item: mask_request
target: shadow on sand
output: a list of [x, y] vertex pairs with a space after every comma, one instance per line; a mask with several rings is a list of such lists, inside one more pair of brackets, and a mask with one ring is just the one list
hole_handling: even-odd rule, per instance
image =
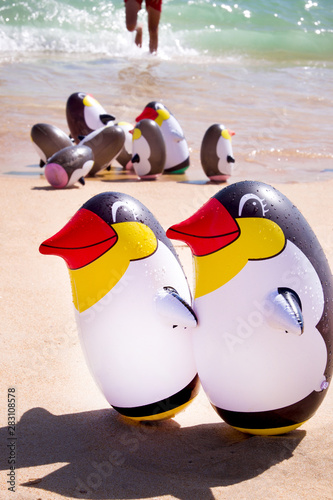
[[[17, 469], [51, 464], [68, 463], [45, 477], [32, 476], [31, 480], [20, 486], [55, 492], [69, 498], [113, 499], [142, 498], [170, 495], [183, 500], [190, 498], [203, 499], [213, 499], [211, 488], [231, 485], [256, 477], [273, 466], [292, 457], [294, 451], [306, 434], [303, 430], [294, 431], [286, 435], [266, 437], [244, 435], [223, 423], [206, 424], [182, 428], [173, 420], [149, 424], [129, 423], [112, 409], [108, 409], [56, 416], [41, 408], [34, 408], [25, 413], [17, 425], [16, 432], [19, 451]], [[2, 443], [8, 439], [8, 430], [5, 426], [0, 431]], [[2, 469], [7, 469], [9, 465], [3, 464]]]

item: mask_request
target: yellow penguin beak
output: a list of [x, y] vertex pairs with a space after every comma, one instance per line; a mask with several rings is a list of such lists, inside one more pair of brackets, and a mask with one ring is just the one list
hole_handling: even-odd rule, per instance
[[83, 104], [86, 106], [91, 107], [97, 104], [98, 104], [97, 100], [92, 96], [88, 94], [84, 97], [83, 102]]
[[138, 128], [134, 128], [133, 133], [131, 130], [132, 135], [133, 135], [132, 139], [133, 141], [137, 140], [141, 137], [142, 133], [140, 129]]

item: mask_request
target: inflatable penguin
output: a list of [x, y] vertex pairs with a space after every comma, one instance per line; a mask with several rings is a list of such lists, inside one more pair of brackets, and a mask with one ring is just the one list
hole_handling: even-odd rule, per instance
[[158, 420], [170, 418], [187, 406], [198, 391], [198, 382], [188, 327], [196, 326], [196, 319], [189, 305], [191, 298], [187, 282], [172, 245], [161, 226], [149, 210], [136, 199], [121, 193], [110, 192], [97, 195], [84, 204], [63, 229], [40, 245], [40, 253], [61, 256], [66, 261], [71, 279], [73, 298], [81, 343], [89, 366], [97, 383], [108, 401], [118, 412], [127, 417], [138, 420]]
[[135, 126], [133, 133], [133, 137], [132, 152], [133, 156], [131, 160], [135, 171], [139, 178], [144, 179], [155, 179], [163, 173], [166, 159], [166, 151], [165, 144], [162, 133], [156, 122], [148, 119], [143, 119]]
[[59, 128], [53, 125], [42, 123], [38, 123], [33, 126], [31, 130], [31, 139], [40, 158], [40, 167], [43, 167], [51, 156], [62, 149], [69, 146], [73, 144], [71, 140], [68, 135]]
[[203, 387], [215, 409], [225, 422], [242, 431], [254, 434], [281, 434], [297, 428], [314, 414], [325, 396], [332, 376], [333, 307], [332, 276], [322, 249], [310, 227], [299, 211], [283, 194], [263, 183], [246, 181], [234, 184], [220, 191], [189, 219], [173, 226], [167, 232], [167, 236], [187, 243], [192, 249], [196, 275], [194, 309], [198, 319], [198, 327], [193, 330], [193, 343], [198, 371]]
[[231, 140], [231, 136], [235, 133], [228, 130], [222, 124], [212, 124], [207, 130], [202, 141], [200, 154], [201, 156], [201, 162], [204, 172], [212, 181], [225, 182], [230, 176], [232, 172], [232, 167], [235, 162], [233, 155]]
[[100, 128], [104, 125], [110, 124], [114, 124], [115, 117], [107, 113], [97, 100], [92, 96], [88, 94], [79, 92], [73, 94], [67, 99], [66, 110], [66, 114], [68, 126], [72, 137], [75, 143], [78, 144], [81, 140], [81, 139], [89, 134], [93, 131]]
[[107, 125], [92, 132], [81, 140], [80, 144], [88, 146], [92, 149], [94, 156], [94, 164], [88, 175], [93, 176], [104, 169], [105, 169], [110, 165], [112, 161], [122, 149], [125, 141], [125, 135], [123, 130], [121, 127], [114, 125]]
[[188, 145], [183, 132], [177, 120], [163, 104], [154, 101], [148, 104], [140, 115], [136, 119], [136, 123], [144, 119], [150, 119], [155, 121], [160, 126], [166, 146], [166, 160], [164, 169], [164, 173], [173, 174], [182, 174], [189, 166], [190, 162]]
[[116, 158], [117, 162], [125, 169], [131, 169], [132, 167], [131, 161], [132, 155], [132, 132], [134, 127], [131, 123], [125, 122], [118, 122], [117, 124], [124, 132], [125, 136], [125, 140], [124, 145], [121, 151]]
[[45, 166], [45, 176], [50, 185], [56, 188], [63, 188], [73, 186], [76, 182], [80, 182], [83, 186], [85, 183], [84, 178], [90, 171], [94, 163], [94, 157], [91, 148], [84, 145], [72, 145], [61, 150], [53, 155]]

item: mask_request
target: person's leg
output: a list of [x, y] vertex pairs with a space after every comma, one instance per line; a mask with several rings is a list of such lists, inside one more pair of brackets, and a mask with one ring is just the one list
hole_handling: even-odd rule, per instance
[[151, 53], [156, 52], [158, 47], [158, 30], [161, 13], [157, 10], [153, 8], [150, 6], [147, 7], [148, 16], [148, 20], [149, 40], [149, 48]]
[[126, 26], [127, 30], [131, 32], [136, 31], [135, 42], [140, 48], [142, 45], [142, 26], [137, 24], [137, 19], [138, 13], [141, 7], [140, 3], [135, 0], [127, 0], [125, 4], [126, 22]]

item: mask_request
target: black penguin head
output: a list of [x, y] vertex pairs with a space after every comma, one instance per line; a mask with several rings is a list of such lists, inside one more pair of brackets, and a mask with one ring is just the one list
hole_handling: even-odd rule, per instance
[[309, 259], [311, 241], [316, 238], [312, 230], [307, 222], [295, 205], [284, 195], [276, 189], [269, 185], [256, 181], [243, 181], [231, 185], [221, 190], [213, 197], [221, 203], [228, 211], [233, 218], [246, 217], [262, 217], [273, 221], [282, 229], [286, 238], [291, 241], [303, 251]]
[[90, 199], [81, 207], [92, 212], [98, 216], [109, 225], [121, 222], [139, 222], [148, 226], [153, 232], [158, 240], [164, 243], [175, 256], [178, 259], [171, 241], [167, 238], [164, 230], [153, 214], [140, 201], [129, 195], [118, 192], [106, 192], [97, 195]]

